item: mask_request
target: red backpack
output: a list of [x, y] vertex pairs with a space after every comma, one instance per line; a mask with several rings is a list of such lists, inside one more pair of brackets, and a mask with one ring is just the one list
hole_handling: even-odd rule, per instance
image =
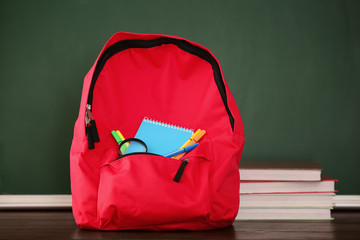
[[[70, 155], [72, 202], [75, 221], [82, 228], [108, 230], [137, 229], [162, 230], [178, 229], [199, 230], [225, 227], [233, 223], [239, 209], [239, 174], [238, 167], [244, 143], [244, 133], [241, 117], [235, 101], [225, 81], [218, 61], [209, 50], [198, 44], [178, 37], [162, 35], [123, 33], [116, 33], [106, 44], [95, 63], [85, 77], [79, 114], [75, 126]], [[145, 153], [130, 154], [119, 157], [119, 146], [110, 132], [117, 129], [127, 138], [134, 137], [144, 117], [150, 118], [193, 129], [205, 129], [206, 133], [196, 148], [186, 154], [186, 164], [181, 160]], [[180, 181], [174, 181], [174, 177], [178, 172], [183, 167]]]

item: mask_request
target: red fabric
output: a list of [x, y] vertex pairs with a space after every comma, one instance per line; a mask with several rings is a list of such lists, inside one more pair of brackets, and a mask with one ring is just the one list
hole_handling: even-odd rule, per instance
[[[165, 44], [157, 47], [128, 49], [116, 54], [107, 61], [98, 78], [94, 89], [92, 114], [95, 118], [101, 142], [95, 144], [95, 149], [88, 150], [84, 119], [88, 93], [96, 62], [85, 77], [79, 115], [75, 125], [73, 141], [70, 154], [71, 170], [71, 185], [73, 200], [73, 213], [77, 224], [84, 228], [109, 230], [130, 229], [144, 229], [159, 230], [182, 229], [197, 230], [223, 227], [232, 224], [236, 216], [239, 205], [239, 174], [238, 167], [244, 143], [244, 134], [240, 114], [228, 86], [224, 80], [229, 108], [235, 120], [234, 132], [230, 125], [229, 118], [214, 79], [212, 67], [208, 62], [179, 48], [172, 44]], [[206, 130], [207, 134], [202, 138], [198, 147], [186, 155], [190, 159], [179, 184], [172, 180], [182, 161], [162, 157], [146, 155], [133, 155], [114, 161], [118, 156], [118, 147], [110, 132], [117, 129], [127, 138], [134, 137], [143, 117], [150, 118], [189, 128]], [[117, 33], [108, 42], [102, 51], [118, 41], [129, 39], [139, 39], [146, 40], [171, 36], [127, 33]], [[196, 46], [207, 49], [195, 43], [189, 42]]]

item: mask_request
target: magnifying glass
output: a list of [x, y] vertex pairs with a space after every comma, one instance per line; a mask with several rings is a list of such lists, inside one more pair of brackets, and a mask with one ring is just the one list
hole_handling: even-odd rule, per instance
[[[126, 155], [126, 152], [123, 151], [122, 146], [126, 143], [132, 142], [136, 142], [140, 144], [143, 148], [143, 151], [137, 151], [140, 153], [147, 153], [148, 151], [147, 144], [146, 146], [145, 142], [137, 138], [130, 138], [126, 139], [119, 144], [119, 152], [120, 156], [122, 156]], [[141, 148], [142, 147], [138, 148], [141, 149]]]

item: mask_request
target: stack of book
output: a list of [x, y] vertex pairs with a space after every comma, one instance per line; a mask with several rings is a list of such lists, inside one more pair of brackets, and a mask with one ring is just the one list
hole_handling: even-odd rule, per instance
[[242, 161], [239, 166], [240, 174], [240, 207], [236, 220], [262, 220], [266, 219], [273, 220], [331, 220], [331, 210], [334, 206], [333, 199], [335, 192], [335, 180], [321, 175], [322, 170], [317, 163], [307, 162], [286, 162]]

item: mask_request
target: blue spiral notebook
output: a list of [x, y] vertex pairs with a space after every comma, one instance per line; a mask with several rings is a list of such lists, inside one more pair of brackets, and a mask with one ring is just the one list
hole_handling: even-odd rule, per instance
[[[135, 137], [145, 142], [149, 151], [147, 152], [161, 155], [165, 155], [178, 149], [193, 135], [193, 130], [180, 127], [146, 118], [144, 118], [137, 132]], [[131, 142], [126, 152], [126, 154], [137, 152], [144, 152], [144, 146], [137, 142]]]

